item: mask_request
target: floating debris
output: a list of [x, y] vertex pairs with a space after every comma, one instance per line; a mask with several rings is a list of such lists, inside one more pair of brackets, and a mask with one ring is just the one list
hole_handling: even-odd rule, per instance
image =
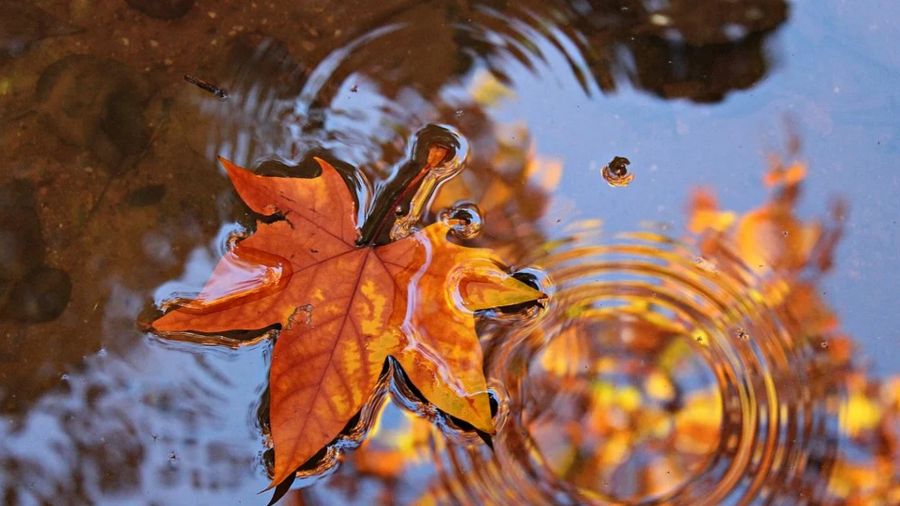
[[631, 162], [627, 158], [616, 156], [602, 169], [602, 175], [605, 181], [612, 187], [624, 187], [630, 184], [634, 180], [634, 175], [628, 173], [627, 167]]
[[225, 89], [221, 88], [216, 85], [204, 80], [186, 74], [184, 77], [185, 81], [195, 85], [202, 89], [211, 93], [221, 100], [226, 100], [229, 96], [227, 91]]

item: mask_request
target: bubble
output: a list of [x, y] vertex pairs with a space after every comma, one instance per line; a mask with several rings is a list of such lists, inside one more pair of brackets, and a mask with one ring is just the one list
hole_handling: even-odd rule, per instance
[[459, 239], [471, 239], [477, 237], [483, 229], [483, 220], [481, 212], [476, 204], [468, 202], [460, 202], [448, 209], [443, 210], [440, 214], [441, 221], [449, 226], [452, 234]]

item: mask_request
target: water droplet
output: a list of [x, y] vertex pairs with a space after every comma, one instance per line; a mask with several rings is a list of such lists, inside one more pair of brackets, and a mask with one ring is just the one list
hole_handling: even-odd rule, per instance
[[463, 116], [464, 112], [462, 109], [460, 109], [455, 111], [455, 116], [458, 117], [458, 118]]
[[737, 332], [737, 336], [740, 340], [744, 341], [748, 341], [750, 339], [750, 335], [749, 334], [746, 330], [742, 329], [738, 329]]
[[829, 348], [829, 344], [826, 340], [822, 340], [820, 343], [820, 347], [825, 350], [826, 350]]
[[631, 163], [627, 158], [616, 156], [602, 169], [602, 175], [605, 181], [612, 187], [625, 187], [633, 181], [634, 175], [628, 173], [627, 166]]
[[452, 234], [459, 239], [470, 239], [475, 237], [480, 234], [483, 226], [483, 219], [479, 208], [473, 203], [465, 202], [461, 202], [456, 204], [452, 207], [441, 212], [440, 217], [441, 221], [449, 226]]

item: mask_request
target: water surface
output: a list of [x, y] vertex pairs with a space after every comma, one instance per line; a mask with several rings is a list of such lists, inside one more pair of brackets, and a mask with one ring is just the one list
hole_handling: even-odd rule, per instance
[[[5, 503], [265, 504], [265, 444], [257, 411], [265, 392], [270, 346], [267, 341], [236, 349], [168, 341], [144, 332], [138, 324], [175, 294], [197, 293], [234, 233], [251, 228], [255, 220], [237, 200], [215, 158], [221, 154], [245, 166], [289, 171], [320, 154], [381, 185], [404, 160], [413, 134], [430, 122], [452, 126], [468, 139], [473, 157], [466, 171], [441, 189], [430, 218], [460, 199], [477, 202], [485, 223], [477, 244], [498, 248], [517, 268], [537, 264], [570, 308], [598, 304], [571, 328], [554, 328], [557, 304], [537, 327], [485, 329], [489, 376], [508, 397], [498, 414], [507, 426], [527, 425], [527, 441], [499, 435], [494, 454], [470, 434], [437, 427], [403, 409], [402, 390], [387, 404], [366, 445], [323, 478], [305, 480], [285, 503], [505, 502], [524, 499], [506, 494], [535, 462], [515, 452], [534, 447], [542, 457], [538, 483], [567, 485], [515, 489], [531, 501], [652, 501], [710, 486], [701, 477], [723, 476], [741, 446], [727, 446], [731, 409], [695, 331], [677, 313], [686, 300], [712, 314], [696, 287], [714, 295], [733, 276], [744, 288], [766, 294], [767, 273], [742, 274], [742, 266], [712, 279], [701, 246], [689, 230], [691, 197], [700, 186], [716, 193], [720, 207], [743, 214], [770, 201], [773, 191], [762, 182], [771, 156], [804, 161], [809, 169], [796, 205], [797, 220], [820, 219], [842, 229], [830, 269], [783, 278], [808, 296], [792, 305], [754, 299], [760, 310], [726, 319], [696, 319], [710, 343], [740, 334], [781, 336], [795, 327], [783, 307], [826, 307], [829, 334], [855, 344], [846, 362], [804, 346], [785, 365], [733, 342], [720, 349], [779, 395], [769, 401], [786, 403], [800, 432], [757, 425], [761, 439], [773, 437], [771, 476], [745, 463], [746, 479], [731, 476], [723, 503], [738, 503], [748, 490], [787, 503], [897, 500], [896, 436], [898, 356], [895, 287], [900, 285], [897, 226], [900, 60], [896, 5], [888, 0], [796, 2], [777, 0], [640, 1], [225, 2], [151, 1], [46, 1], [0, 4], [0, 324], [0, 483]], [[591, 376], [553, 367], [554, 337], [584, 344]], [[643, 283], [662, 283], [674, 300], [639, 313], [609, 310], [652, 296]], [[628, 157], [634, 180], [625, 187], [609, 187], [600, 172], [616, 156]], [[591, 417], [597, 419], [589, 439], [578, 441], [552, 428]], [[583, 271], [561, 271], [569, 248], [583, 253]], [[794, 373], [841, 378], [802, 389]], [[580, 384], [595, 397], [562, 396], [559, 382]], [[518, 379], [505, 377], [503, 365], [518, 358], [529, 364]], [[184, 80], [186, 73], [226, 91], [224, 98]], [[662, 266], [651, 275], [631, 262], [646, 257]], [[590, 294], [570, 291], [582, 285], [615, 288]], [[640, 354], [621, 337], [644, 336]], [[682, 436], [694, 430], [716, 432], [716, 438]], [[674, 388], [686, 394], [677, 404], [665, 393]], [[558, 408], [548, 419], [540, 395]], [[836, 198], [846, 203], [847, 213], [833, 213]], [[602, 420], [603, 412], [619, 412], [624, 419]], [[616, 234], [636, 231], [651, 234], [623, 239]], [[685, 427], [669, 434], [666, 419]]]

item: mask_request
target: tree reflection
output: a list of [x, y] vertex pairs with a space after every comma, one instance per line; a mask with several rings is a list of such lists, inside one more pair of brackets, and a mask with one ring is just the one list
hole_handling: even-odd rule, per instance
[[464, 75], [483, 64], [503, 82], [509, 83], [509, 62], [514, 61], [537, 73], [549, 50], [561, 51], [580, 84], [588, 91], [595, 85], [606, 93], [626, 83], [664, 98], [683, 98], [704, 102], [718, 102], [730, 91], [748, 88], [765, 76], [769, 65], [763, 44], [765, 37], [787, 19], [788, 7], [784, 0], [692, 1], [652, 2], [644, 0], [582, 1], [561, 0], [512, 2], [497, 0], [372, 5], [362, 10], [356, 5], [337, 8], [336, 20], [353, 11], [360, 21], [342, 35], [346, 42], [386, 27], [396, 27], [352, 52], [323, 91], [322, 104], [351, 72], [362, 72], [383, 86], [389, 95], [403, 87], [411, 87], [426, 96], [432, 96], [450, 79]]

